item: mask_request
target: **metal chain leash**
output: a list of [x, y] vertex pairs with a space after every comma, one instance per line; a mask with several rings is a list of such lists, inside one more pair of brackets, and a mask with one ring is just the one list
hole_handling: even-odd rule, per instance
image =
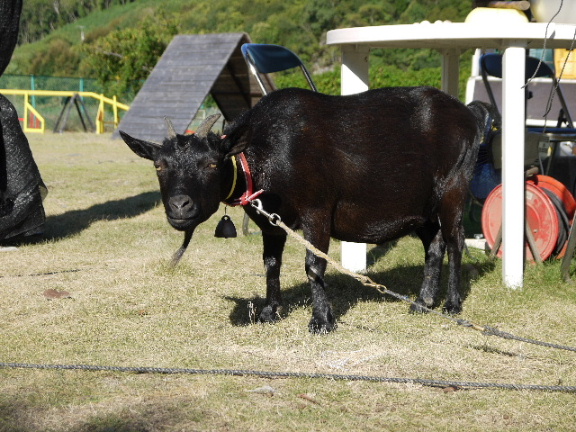
[[556, 344], [522, 337], [511, 334], [486, 325], [480, 325], [464, 319], [460, 319], [437, 311], [416, 303], [408, 297], [390, 290], [384, 285], [377, 283], [367, 276], [353, 272], [347, 269], [328, 255], [318, 249], [311, 243], [298, 234], [284, 223], [278, 214], [265, 212], [262, 203], [258, 198], [250, 203], [257, 211], [267, 218], [271, 225], [280, 227], [289, 235], [316, 255], [324, 259], [335, 268], [342, 273], [350, 276], [366, 286], [374, 288], [383, 295], [388, 295], [415, 306], [420, 310], [430, 313], [451, 321], [459, 325], [477, 330], [488, 336], [495, 336], [509, 340], [513, 340], [546, 347], [576, 352], [576, 347]]

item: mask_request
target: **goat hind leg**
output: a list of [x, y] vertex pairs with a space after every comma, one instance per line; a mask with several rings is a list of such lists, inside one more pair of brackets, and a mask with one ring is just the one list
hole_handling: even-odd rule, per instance
[[[444, 307], [445, 311], [451, 314], [459, 314], [462, 310], [461, 283], [461, 266], [465, 237], [463, 222], [463, 213], [467, 190], [456, 187], [445, 194], [443, 204], [450, 204], [442, 206], [441, 213], [441, 230], [446, 243], [449, 261], [449, 272], [447, 298]], [[464, 178], [459, 183], [460, 185], [467, 184]]]
[[422, 228], [417, 232], [422, 241], [425, 251], [425, 258], [424, 277], [418, 298], [410, 308], [411, 312], [420, 313], [426, 312], [424, 308], [429, 308], [434, 307], [437, 300], [441, 277], [442, 266], [445, 253], [445, 245], [439, 225], [430, 223]]
[[464, 245], [464, 230], [462, 226], [454, 228], [457, 233], [454, 239], [448, 242], [447, 246], [449, 261], [449, 272], [448, 289], [446, 302], [444, 307], [445, 311], [451, 314], [459, 314], [462, 310], [462, 298], [460, 293], [461, 281], [461, 269], [462, 253]]

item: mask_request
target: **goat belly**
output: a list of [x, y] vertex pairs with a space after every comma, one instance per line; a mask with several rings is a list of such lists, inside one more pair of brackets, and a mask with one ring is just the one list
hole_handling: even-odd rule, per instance
[[410, 234], [425, 223], [426, 219], [421, 216], [412, 216], [394, 219], [379, 219], [377, 214], [373, 215], [377, 217], [365, 218], [367, 217], [340, 217], [335, 220], [333, 225], [331, 234], [334, 238], [345, 241], [375, 244], [379, 244], [391, 240]]

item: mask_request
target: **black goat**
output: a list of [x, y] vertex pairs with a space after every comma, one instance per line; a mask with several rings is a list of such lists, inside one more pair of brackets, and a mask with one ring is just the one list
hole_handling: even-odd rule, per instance
[[[266, 212], [277, 213], [289, 227], [302, 229], [305, 238], [322, 251], [328, 252], [330, 237], [347, 241], [379, 244], [415, 232], [422, 240], [425, 251], [424, 279], [417, 304], [429, 307], [436, 305], [442, 262], [447, 248], [450, 261], [449, 287], [445, 309], [451, 313], [460, 313], [462, 305], [460, 290], [461, 259], [464, 241], [462, 221], [467, 190], [488, 110], [483, 104], [474, 104], [468, 108], [452, 97], [434, 88], [416, 87], [412, 88], [383, 88], [349, 96], [330, 96], [299, 89], [278, 90], [267, 96], [228, 127], [223, 137], [209, 132], [217, 118], [208, 118], [195, 135], [176, 135], [173, 130], [162, 145], [133, 138], [121, 131], [122, 138], [137, 155], [154, 161], [168, 220], [175, 229], [187, 232], [177, 258], [183, 253], [195, 227], [215, 213], [221, 202], [247, 204], [253, 191], [263, 190], [259, 198]], [[267, 279], [266, 305], [260, 315], [262, 322], [276, 321], [281, 300], [279, 276], [286, 233], [274, 227], [249, 204], [244, 209], [262, 230], [264, 247], [263, 256]], [[324, 288], [325, 261], [308, 251], [305, 266], [312, 292], [313, 314], [309, 327], [313, 333], [333, 331], [336, 324]], [[251, 176], [241, 172], [246, 163], [251, 169]]]

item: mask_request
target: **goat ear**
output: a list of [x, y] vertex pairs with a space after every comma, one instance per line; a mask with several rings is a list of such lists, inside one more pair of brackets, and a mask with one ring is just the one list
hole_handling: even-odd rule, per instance
[[157, 152], [161, 147], [161, 145], [156, 143], [146, 141], [134, 138], [122, 131], [118, 131], [124, 141], [130, 148], [134, 153], [143, 158], [151, 160], [154, 160]]
[[251, 141], [251, 133], [250, 129], [246, 127], [240, 130], [236, 130], [230, 134], [225, 137], [222, 143], [223, 148], [227, 158], [239, 153], [243, 152], [249, 145]]

